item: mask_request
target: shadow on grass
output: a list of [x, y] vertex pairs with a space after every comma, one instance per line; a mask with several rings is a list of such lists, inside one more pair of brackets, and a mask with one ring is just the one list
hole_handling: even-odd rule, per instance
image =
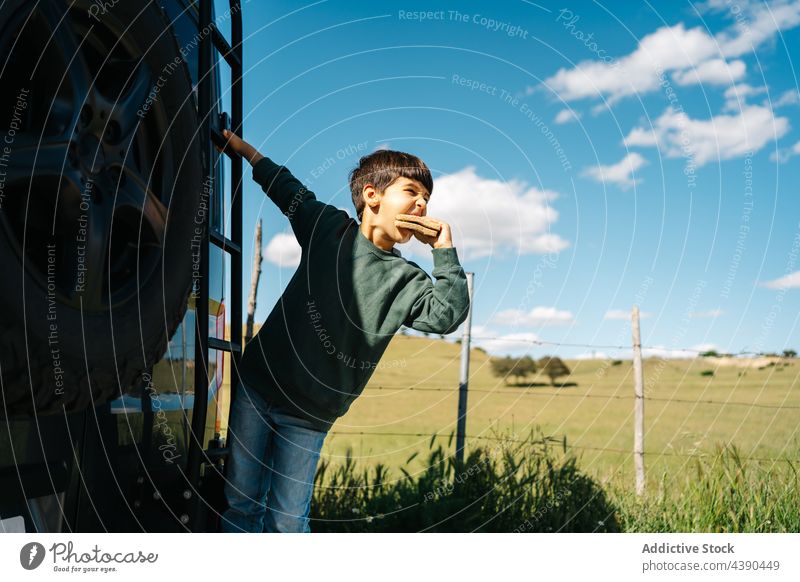
[[542, 388], [557, 388], [576, 387], [579, 385], [575, 382], [558, 382], [554, 383], [542, 382], [520, 381], [514, 382], [506, 382], [504, 386], [508, 387], [531, 388], [537, 387]]

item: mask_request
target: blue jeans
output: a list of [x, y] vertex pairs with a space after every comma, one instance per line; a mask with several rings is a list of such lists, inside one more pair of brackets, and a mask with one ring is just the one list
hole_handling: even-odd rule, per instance
[[312, 429], [309, 421], [287, 413], [279, 406], [268, 403], [253, 390], [240, 383], [239, 388], [232, 404], [229, 422], [227, 472], [224, 490], [229, 508], [222, 514], [221, 532], [310, 532], [309, 515], [316, 469], [327, 432]]

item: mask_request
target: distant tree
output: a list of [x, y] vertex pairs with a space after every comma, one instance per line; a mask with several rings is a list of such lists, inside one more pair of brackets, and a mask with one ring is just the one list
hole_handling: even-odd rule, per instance
[[787, 358], [794, 358], [797, 356], [797, 352], [792, 349], [788, 349], [783, 351], [783, 356]]
[[524, 378], [531, 374], [535, 373], [536, 369], [536, 364], [530, 356], [525, 356], [521, 358], [509, 358], [511, 361], [511, 371], [508, 373], [516, 378], [518, 383], [520, 378]]
[[616, 359], [618, 360], [613, 360], [611, 363], [612, 366], [618, 366], [622, 364], [622, 360], [620, 360]]
[[718, 352], [714, 350], [709, 350], [701, 353], [700, 354], [701, 357], [718, 357], [720, 356]]
[[538, 364], [541, 369], [551, 380], [551, 384], [555, 387], [555, 379], [560, 377], [569, 375], [571, 372], [564, 362], [559, 357], [553, 356], [544, 356], [539, 360]]
[[[518, 383], [520, 378], [524, 378], [536, 372], [537, 368], [536, 363], [530, 356], [525, 356], [521, 358], [514, 358], [510, 356], [496, 358], [490, 358], [490, 364], [492, 372], [496, 376], [503, 377], [508, 384], [508, 377], [512, 376], [516, 378]], [[487, 353], [481, 348], [475, 348], [485, 353]]]
[[494, 375], [503, 378], [507, 384], [508, 376], [510, 375], [514, 362], [512, 358], [508, 357], [503, 357], [499, 358], [490, 358], [490, 364], [491, 370]]
[[518, 365], [523, 372], [525, 376], [531, 375], [536, 373], [537, 369], [536, 363], [534, 359], [527, 355], [520, 359]]

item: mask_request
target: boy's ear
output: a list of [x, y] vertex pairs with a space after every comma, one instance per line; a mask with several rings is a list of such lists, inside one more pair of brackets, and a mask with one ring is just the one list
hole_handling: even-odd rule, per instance
[[367, 183], [364, 187], [362, 191], [362, 196], [364, 200], [366, 206], [373, 207], [380, 203], [380, 197], [381, 195], [371, 183]]

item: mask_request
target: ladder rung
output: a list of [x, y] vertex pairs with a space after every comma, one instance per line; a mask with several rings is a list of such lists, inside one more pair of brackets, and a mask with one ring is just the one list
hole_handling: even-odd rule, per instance
[[237, 353], [241, 352], [241, 345], [237, 343], [230, 342], [226, 340], [222, 340], [217, 338], [209, 337], [208, 340], [208, 345], [209, 349], [222, 350], [222, 351], [237, 352]]
[[231, 67], [241, 67], [241, 63], [238, 57], [217, 27], [215, 23], [212, 22], [210, 26], [211, 28], [211, 37], [214, 45]]
[[210, 231], [210, 240], [217, 246], [221, 249], [227, 251], [232, 254], [241, 254], [241, 248], [235, 243], [226, 237], [222, 235], [215, 231]]
[[230, 150], [231, 149], [225, 146], [229, 145], [227, 140], [220, 131], [213, 127], [211, 129], [211, 138], [214, 143], [222, 149], [222, 152], [232, 159], [232, 160], [241, 159], [241, 156], [237, 153]]

